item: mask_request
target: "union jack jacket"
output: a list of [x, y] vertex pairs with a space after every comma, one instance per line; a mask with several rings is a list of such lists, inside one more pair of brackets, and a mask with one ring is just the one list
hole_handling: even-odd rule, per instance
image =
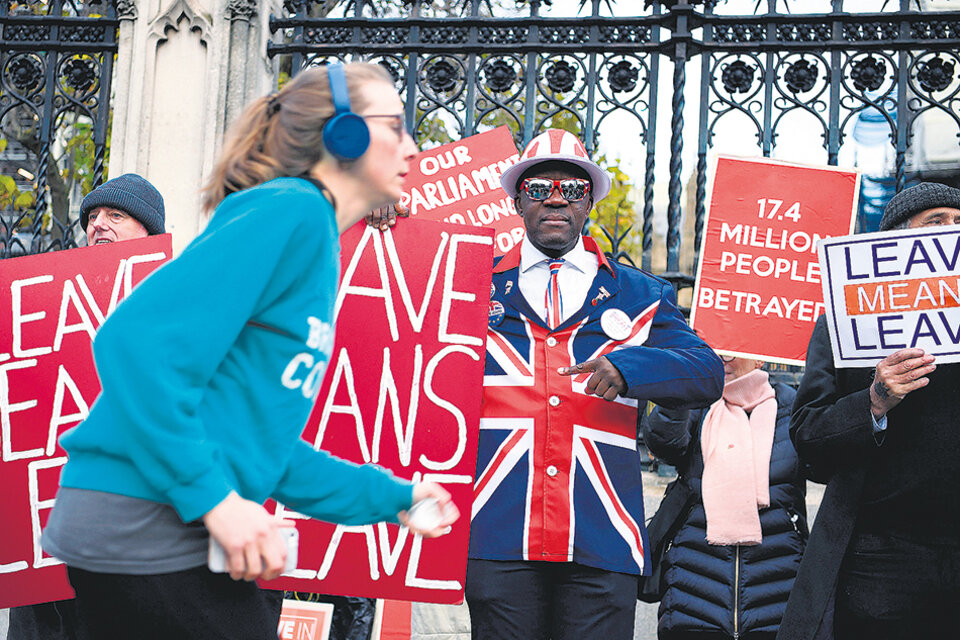
[[[638, 407], [644, 407], [646, 399], [670, 408], [705, 407], [721, 397], [723, 382], [723, 365], [713, 351], [689, 328], [676, 305], [671, 284], [635, 268], [608, 261], [591, 238], [584, 237], [585, 247], [598, 255], [599, 269], [583, 307], [552, 332], [528, 304], [517, 286], [520, 256], [519, 246], [495, 263], [491, 296], [478, 457], [469, 556], [476, 559], [574, 562], [602, 569], [633, 574], [644, 574], [646, 539], [639, 454], [637, 448]], [[627, 393], [611, 402], [584, 392], [590, 373], [561, 377], [557, 369], [605, 356], [625, 377]]]

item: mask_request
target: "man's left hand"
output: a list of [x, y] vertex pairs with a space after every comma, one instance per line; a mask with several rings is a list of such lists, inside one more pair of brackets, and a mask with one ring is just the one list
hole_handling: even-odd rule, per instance
[[593, 373], [586, 382], [586, 392], [603, 398], [609, 401], [626, 392], [627, 386], [622, 374], [604, 355], [599, 358], [572, 366], [559, 368], [558, 373], [565, 376], [577, 375], [587, 372]]
[[386, 231], [390, 227], [394, 226], [398, 217], [409, 217], [409, 209], [404, 205], [398, 202], [392, 205], [385, 206], [370, 212], [366, 217], [366, 223], [372, 227], [378, 228], [382, 231]]

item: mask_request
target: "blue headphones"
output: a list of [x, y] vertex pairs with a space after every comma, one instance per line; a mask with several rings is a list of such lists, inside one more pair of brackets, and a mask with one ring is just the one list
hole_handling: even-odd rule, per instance
[[341, 63], [331, 63], [326, 66], [335, 114], [325, 124], [322, 131], [324, 146], [337, 159], [347, 161], [354, 160], [362, 156], [369, 146], [370, 138], [368, 126], [362, 117], [352, 112], [344, 69]]

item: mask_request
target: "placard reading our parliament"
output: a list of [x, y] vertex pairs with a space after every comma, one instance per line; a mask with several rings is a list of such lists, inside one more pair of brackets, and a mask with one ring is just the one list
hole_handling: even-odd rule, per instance
[[401, 203], [409, 207], [411, 218], [439, 221], [493, 229], [495, 256], [503, 255], [521, 241], [524, 235], [523, 219], [516, 212], [513, 199], [500, 187], [500, 175], [508, 168], [518, 162], [519, 156], [515, 143], [507, 126], [501, 127], [420, 152], [411, 163], [410, 171], [405, 180]]

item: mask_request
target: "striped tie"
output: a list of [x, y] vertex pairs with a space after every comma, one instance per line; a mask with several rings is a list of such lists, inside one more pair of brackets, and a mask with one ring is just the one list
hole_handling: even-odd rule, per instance
[[558, 275], [564, 261], [563, 259], [554, 259], [549, 261], [550, 277], [546, 292], [547, 324], [551, 330], [556, 329], [562, 322], [562, 299], [558, 282]]

